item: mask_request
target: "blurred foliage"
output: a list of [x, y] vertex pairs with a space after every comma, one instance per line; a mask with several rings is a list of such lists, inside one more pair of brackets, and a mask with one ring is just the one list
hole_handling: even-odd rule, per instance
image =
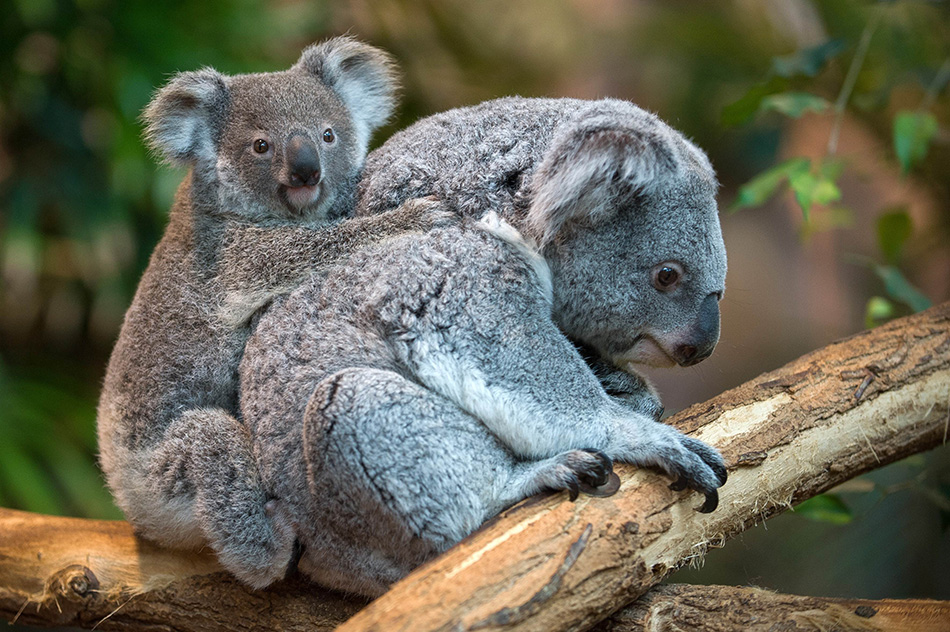
[[[912, 67], [896, 69], [871, 53], [876, 38], [889, 47], [894, 41], [909, 42], [908, 24], [915, 24], [905, 2], [880, 2], [864, 11], [866, 20], [833, 107], [827, 99], [809, 92], [786, 91], [791, 85], [809, 87], [819, 82], [829, 63], [847, 49], [842, 39], [832, 39], [788, 56], [774, 58], [767, 80], [754, 86], [744, 96], [723, 110], [723, 121], [727, 124], [742, 124], [768, 112], [777, 112], [790, 118], [799, 118], [807, 111], [834, 116], [825, 156], [819, 159], [794, 156], [756, 176], [740, 188], [732, 210], [762, 205], [785, 185], [791, 192], [802, 214], [805, 237], [817, 230], [839, 228], [842, 224], [826, 220], [850, 211], [839, 206], [842, 196], [838, 183], [847, 163], [836, 154], [842, 118], [868, 101], [868, 94], [854, 93], [863, 75], [877, 75], [879, 83], [874, 86], [874, 101], [887, 104], [889, 93], [896, 85], [888, 74], [918, 70], [920, 105], [916, 111], [900, 110], [892, 114], [884, 107], [885, 114], [892, 117], [892, 143], [894, 156], [904, 177], [926, 160], [929, 146], [941, 126], [932, 109], [950, 81], [950, 50], [931, 48], [934, 44], [926, 37], [920, 37], [913, 48]], [[868, 299], [865, 310], [865, 326], [872, 327], [910, 311], [919, 312], [932, 306], [930, 299], [911, 283], [899, 266], [902, 251], [913, 230], [911, 217], [905, 208], [883, 209], [876, 222], [877, 247], [882, 263], [871, 257], [852, 257], [873, 271], [880, 280], [886, 297], [873, 296]], [[796, 515], [833, 524], [847, 524], [853, 518], [846, 504], [836, 495], [826, 494], [805, 501], [796, 508]], [[813, 207], [825, 213], [826, 221], [816, 226], [812, 219]], [[950, 498], [934, 488], [930, 494], [950, 506]], [[926, 56], [928, 50], [945, 57]], [[946, 36], [946, 29], [935, 29], [939, 35]]]
[[[760, 174], [741, 187], [732, 209], [760, 206], [787, 184], [802, 213], [806, 236], [817, 230], [842, 227], [842, 222], [826, 220], [830, 217], [851, 216], [850, 210], [837, 205], [843, 196], [838, 184], [846, 163], [837, 156], [838, 136], [843, 119], [851, 110], [869, 109], [868, 103], [886, 103], [897, 78], [915, 70], [921, 94], [917, 111], [900, 110], [892, 114], [893, 152], [904, 176], [927, 159], [928, 148], [941, 126], [932, 110], [950, 82], [950, 54], [944, 38], [942, 51], [927, 37], [911, 38], [912, 29], [921, 17], [920, 12], [909, 11], [909, 2], [880, 2], [864, 11], [866, 20], [833, 108], [823, 97], [806, 92], [783, 92], [794, 81], [798, 86], [818, 83], [830, 62], [847, 48], [841, 39], [832, 39], [789, 56], [773, 58], [768, 80], [754, 86], [741, 98], [723, 110], [723, 121], [729, 124], [747, 123], [753, 116], [774, 111], [791, 118], [799, 118], [808, 110], [834, 117], [825, 157], [814, 160], [800, 156], [792, 157]], [[866, 324], [877, 324], [901, 314], [894, 301], [915, 312], [931, 307], [931, 301], [909, 281], [897, 264], [904, 243], [912, 234], [912, 221], [906, 210], [884, 210], [876, 225], [880, 253], [886, 263], [862, 259], [881, 281], [887, 297], [873, 296], [866, 306]], [[875, 42], [890, 47], [896, 40], [905, 45], [912, 42], [909, 67], [894, 68], [894, 61], [875, 56]], [[876, 77], [872, 93], [855, 92], [862, 78], [870, 75]], [[812, 210], [816, 207], [825, 213], [825, 221], [816, 225], [812, 220]], [[945, 18], [930, 34], [947, 37]]]
[[[95, 401], [108, 354], [139, 277], [160, 234], [182, 172], [156, 165], [142, 144], [139, 114], [154, 90], [176, 71], [212, 66], [230, 74], [288, 68], [306, 44], [346, 31], [394, 53], [404, 74], [403, 105], [396, 119], [374, 142], [425, 114], [509, 94], [627, 98], [657, 112], [708, 150], [734, 209], [786, 203], [801, 209], [800, 233], [815, 236], [846, 227], [872, 236], [855, 260], [867, 268], [868, 282], [853, 291], [868, 301], [863, 317], [869, 326], [923, 307], [928, 300], [918, 288], [921, 272], [940, 265], [935, 253], [950, 241], [950, 145], [947, 141], [950, 22], [945, 4], [910, 0], [880, 3], [857, 0], [719, 0], [700, 3], [681, 0], [523, 0], [394, 0], [390, 1], [230, 0], [147, 2], [136, 0], [6, 0], [0, 25], [0, 505], [53, 513], [117, 517], [95, 469]], [[787, 142], [821, 121], [853, 121], [878, 142], [889, 171], [861, 172], [858, 157], [837, 151], [837, 130], [826, 151], [806, 154], [786, 151]], [[913, 199], [867, 210], [849, 197], [854, 182], [876, 181], [893, 171], [933, 204], [923, 213]], [[812, 517], [857, 518], [840, 529], [859, 529], [869, 495], [841, 495], [798, 508]], [[948, 469], [930, 468], [917, 491], [937, 504], [947, 499]], [[891, 480], [887, 489], [905, 489]]]

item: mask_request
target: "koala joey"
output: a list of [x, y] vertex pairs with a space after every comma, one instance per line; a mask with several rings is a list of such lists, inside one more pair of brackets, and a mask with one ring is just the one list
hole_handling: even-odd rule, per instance
[[368, 160], [359, 209], [379, 212], [421, 195], [433, 195], [467, 218], [455, 225], [370, 246], [324, 274], [313, 277], [268, 309], [249, 340], [241, 366], [241, 406], [265, 483], [298, 516], [297, 533], [304, 550], [298, 567], [318, 582], [339, 589], [375, 596], [416, 566], [460, 540], [501, 509], [541, 489], [569, 489], [575, 496], [580, 483], [603, 484], [614, 460], [658, 468], [675, 478], [673, 489], [693, 488], [706, 496], [700, 511], [713, 511], [727, 472], [718, 451], [657, 421], [653, 394], [637, 375], [621, 372], [632, 362], [693, 364], [710, 353], [718, 338], [718, 301], [724, 291], [726, 257], [717, 216], [715, 175], [704, 153], [656, 117], [624, 101], [504, 99], [427, 118], [393, 137]]
[[290, 515], [264, 491], [252, 457], [247, 430], [238, 419], [237, 371], [255, 311], [305, 278], [308, 272], [348, 255], [361, 246], [406, 231], [425, 229], [445, 218], [413, 206], [374, 217], [339, 221], [353, 210], [354, 192], [371, 133], [387, 119], [393, 109], [396, 84], [392, 62], [384, 52], [344, 36], [305, 49], [296, 65], [283, 72], [226, 76], [210, 68], [178, 74], [158, 92], [144, 112], [147, 140], [170, 163], [191, 168], [178, 191], [163, 238], [154, 251], [126, 317], [108, 365], [98, 409], [99, 460], [115, 500], [139, 533], [164, 545], [182, 547], [212, 546], [224, 565], [253, 586], [264, 585], [281, 576], [292, 557], [294, 538]]

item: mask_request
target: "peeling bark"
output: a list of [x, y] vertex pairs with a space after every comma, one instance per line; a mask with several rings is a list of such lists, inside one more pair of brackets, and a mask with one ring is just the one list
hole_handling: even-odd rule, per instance
[[841, 632], [947, 632], [950, 628], [950, 602], [923, 600], [877, 600], [835, 599], [784, 595], [761, 589], [745, 587], [669, 585], [655, 587], [634, 603], [594, 628], [595, 632], [632, 632], [688, 630], [692, 632], [822, 632], [834, 631]]
[[695, 512], [702, 499], [690, 492], [671, 492], [667, 477], [621, 465], [616, 468], [622, 482], [619, 493], [606, 499], [584, 496], [570, 504], [565, 493], [534, 497], [509, 510], [438, 559], [423, 566], [357, 614], [363, 605], [294, 578], [266, 591], [251, 591], [225, 575], [211, 555], [164, 550], [136, 538], [127, 523], [58, 518], [0, 509], [0, 615], [25, 623], [123, 629], [202, 631], [256, 629], [329, 630], [355, 613], [339, 630], [350, 632], [358, 630], [584, 630], [643, 593], [675, 568], [757, 522], [863, 472], [945, 442], [950, 424], [950, 307], [948, 303], [833, 344], [675, 416], [670, 423], [719, 447], [726, 459], [731, 478], [720, 494], [720, 508], [708, 515]]

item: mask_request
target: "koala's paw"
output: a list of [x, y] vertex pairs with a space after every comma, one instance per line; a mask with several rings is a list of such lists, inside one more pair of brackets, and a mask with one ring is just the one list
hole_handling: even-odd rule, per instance
[[295, 557], [296, 529], [291, 515], [282, 502], [272, 499], [265, 504], [259, 520], [250, 520], [242, 531], [239, 545], [226, 545], [217, 553], [223, 565], [242, 581], [254, 588], [260, 589], [284, 578], [287, 574]]
[[595, 488], [605, 485], [608, 481], [612, 472], [612, 460], [600, 450], [586, 449], [568, 451], [544, 462], [544, 466], [536, 473], [536, 483], [539, 489], [568, 490], [571, 502], [576, 500], [583, 486]]
[[723, 459], [717, 450], [699, 440], [688, 437], [673, 428], [660, 423], [651, 423], [650, 426], [642, 426], [639, 435], [627, 448], [628, 452], [622, 458], [638, 465], [656, 466], [675, 478], [670, 488], [675, 491], [691, 489], [705, 494], [705, 501], [697, 510], [703, 513], [709, 513], [716, 509], [719, 499], [717, 490], [726, 483], [727, 473]]

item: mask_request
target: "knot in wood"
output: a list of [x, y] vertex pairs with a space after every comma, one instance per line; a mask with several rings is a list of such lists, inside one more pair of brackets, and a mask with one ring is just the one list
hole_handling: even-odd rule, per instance
[[99, 590], [99, 581], [93, 572], [86, 565], [72, 564], [58, 571], [49, 579], [49, 588], [50, 592], [72, 601], [84, 601]]

